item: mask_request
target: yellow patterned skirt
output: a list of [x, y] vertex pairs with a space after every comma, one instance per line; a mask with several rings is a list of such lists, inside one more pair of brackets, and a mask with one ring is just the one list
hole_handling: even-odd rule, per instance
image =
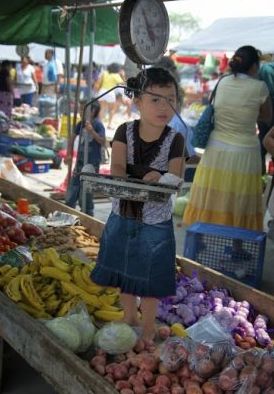
[[190, 201], [186, 208], [183, 218], [183, 222], [188, 225], [197, 221], [234, 226], [248, 229], [261, 231], [263, 227], [262, 200], [261, 159], [259, 145], [251, 147], [238, 146], [219, 141], [213, 140], [206, 149], [196, 171], [195, 176], [191, 190]]

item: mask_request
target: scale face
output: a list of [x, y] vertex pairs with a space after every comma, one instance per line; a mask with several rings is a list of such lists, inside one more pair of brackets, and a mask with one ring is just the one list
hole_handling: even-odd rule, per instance
[[152, 64], [157, 62], [165, 53], [169, 37], [169, 20], [167, 11], [162, 0], [125, 0], [121, 7], [119, 21], [119, 31], [121, 47], [129, 58], [137, 64]]

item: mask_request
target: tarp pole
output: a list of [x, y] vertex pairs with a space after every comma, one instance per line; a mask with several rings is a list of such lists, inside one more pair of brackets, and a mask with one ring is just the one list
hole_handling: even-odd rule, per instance
[[91, 19], [91, 29], [89, 35], [89, 56], [88, 73], [88, 77], [87, 84], [88, 82], [87, 91], [87, 97], [89, 101], [92, 97], [92, 82], [93, 62], [93, 57], [95, 38], [95, 30], [96, 22], [95, 17], [96, 19], [96, 14], [95, 9], [92, 9], [90, 13]]
[[73, 146], [72, 142], [71, 121], [71, 115], [70, 104], [71, 98], [70, 91], [71, 93], [70, 78], [70, 70], [71, 66], [70, 61], [70, 57], [71, 35], [71, 22], [72, 22], [71, 18], [68, 18], [66, 29], [66, 37], [65, 58], [66, 80], [66, 89], [67, 119], [67, 148], [68, 150], [67, 155], [71, 158], [68, 162], [67, 185], [67, 189], [70, 184], [72, 168]]

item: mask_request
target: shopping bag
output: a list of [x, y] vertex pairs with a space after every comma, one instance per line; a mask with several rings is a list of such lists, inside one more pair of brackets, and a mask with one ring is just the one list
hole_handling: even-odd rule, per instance
[[214, 128], [214, 108], [213, 104], [208, 104], [204, 111], [203, 112], [197, 124], [193, 129], [193, 136], [191, 142], [194, 147], [203, 148], [205, 148], [208, 142], [210, 134]]

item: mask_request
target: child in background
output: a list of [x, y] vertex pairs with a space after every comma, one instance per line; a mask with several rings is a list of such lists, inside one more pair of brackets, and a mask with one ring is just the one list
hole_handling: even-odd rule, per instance
[[[101, 154], [101, 149], [105, 144], [105, 129], [103, 123], [99, 120], [100, 106], [99, 102], [92, 103], [90, 110], [90, 121], [86, 121], [83, 126], [82, 138], [79, 144], [77, 158], [75, 166], [66, 197], [66, 205], [67, 205], [75, 209], [77, 201], [82, 209], [82, 197], [80, 179], [80, 173], [84, 165], [84, 164], [92, 164], [96, 172], [98, 174], [100, 165], [102, 159]], [[93, 197], [91, 193], [88, 193], [86, 201], [86, 206], [85, 213], [91, 216], [94, 214], [94, 208]], [[79, 122], [76, 127], [71, 143], [70, 149], [67, 151], [72, 152], [76, 136], [80, 134], [82, 122]], [[84, 162], [84, 155], [85, 139], [88, 138], [88, 158], [87, 163]], [[67, 156], [66, 161], [72, 158]]]
[[[164, 203], [148, 202], [144, 203], [118, 199], [113, 199], [112, 211], [107, 222], [102, 236], [100, 249], [96, 266], [91, 275], [93, 281], [104, 286], [119, 287], [121, 292], [120, 300], [124, 310], [124, 321], [129, 324], [135, 326], [141, 323], [143, 339], [149, 341], [153, 340], [155, 335], [155, 321], [157, 310], [158, 298], [175, 295], [175, 243], [171, 209], [171, 199]], [[174, 113], [169, 103], [176, 108], [178, 96], [178, 87], [174, 77], [166, 70], [154, 67], [140, 72], [135, 78], [131, 78], [126, 82], [129, 88], [140, 89], [142, 92], [134, 92], [134, 102], [140, 113], [140, 119], [132, 122], [122, 124], [116, 131], [112, 146], [111, 172], [113, 176], [125, 177], [129, 176], [151, 182], [164, 182], [165, 176], [172, 177], [178, 184], [182, 181], [184, 141], [183, 136], [167, 126]], [[141, 297], [141, 322], [139, 321], [137, 311], [137, 296]], [[152, 96], [149, 92], [163, 97]]]

